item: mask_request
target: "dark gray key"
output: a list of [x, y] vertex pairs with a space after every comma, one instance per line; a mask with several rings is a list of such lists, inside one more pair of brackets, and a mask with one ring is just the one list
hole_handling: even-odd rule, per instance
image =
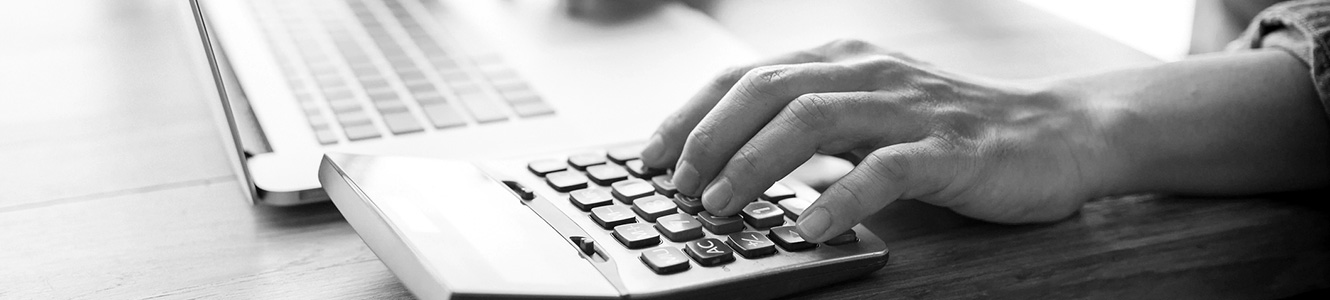
[[648, 247], [656, 245], [660, 243], [660, 235], [647, 224], [633, 223], [615, 226], [612, 234], [621, 244], [630, 249], [636, 249]]
[[665, 174], [667, 175], [662, 175], [656, 176], [651, 179], [652, 183], [655, 188], [657, 193], [661, 194], [668, 197], [674, 197], [678, 191], [676, 186], [672, 181], [672, 175]]
[[423, 128], [415, 118], [415, 117], [408, 112], [403, 112], [399, 113], [386, 114], [382, 116], [385, 123], [391, 132], [395, 134], [402, 134], [423, 131]]
[[800, 198], [791, 198], [779, 202], [779, 205], [785, 212], [786, 217], [797, 221], [799, 216], [811, 205], [811, 201]]
[[594, 222], [603, 228], [609, 230], [617, 226], [636, 222], [636, 218], [630, 210], [623, 206], [603, 206], [594, 208], [591, 211], [591, 217]]
[[641, 260], [654, 272], [662, 275], [675, 273], [687, 270], [692, 266], [688, 262], [688, 258], [680, 250], [667, 246], [642, 251]]
[[544, 176], [550, 173], [567, 170], [567, 165], [562, 160], [552, 159], [546, 159], [532, 162], [528, 164], [528, 170], [538, 176]]
[[634, 201], [633, 210], [645, 220], [649, 222], [654, 222], [660, 217], [677, 213], [677, 206], [670, 200], [658, 195], [654, 195]]
[[439, 129], [466, 125], [466, 123], [460, 114], [457, 113], [453, 107], [444, 103], [432, 103], [422, 107], [426, 115], [435, 127]]
[[542, 101], [534, 101], [530, 102], [510, 103], [510, 104], [514, 111], [518, 116], [526, 118], [553, 114], [555, 111], [552, 106]]
[[607, 150], [606, 156], [608, 159], [617, 164], [625, 164], [626, 162], [640, 158], [642, 147], [622, 147], [618, 148]]
[[594, 153], [583, 153], [570, 156], [567, 160], [568, 164], [579, 170], [584, 170], [590, 166], [606, 164], [605, 158], [601, 155]]
[[701, 212], [705, 209], [702, 203], [699, 198], [686, 196], [686, 195], [676, 193], [674, 197], [671, 197], [680, 210], [686, 213], [691, 214], [697, 214]]
[[783, 249], [793, 252], [810, 249], [816, 246], [816, 244], [806, 242], [795, 230], [795, 226], [781, 226], [773, 228], [769, 231], [768, 237]]
[[640, 180], [633, 179], [635, 180], [629, 180], [617, 182], [611, 185], [613, 197], [626, 204], [632, 204], [634, 200], [655, 194], [654, 193], [654, 188], [650, 183]]
[[626, 162], [624, 167], [632, 176], [645, 179], [664, 174], [667, 170], [648, 167], [640, 160], [631, 160]]
[[743, 222], [739, 216], [721, 217], [712, 215], [708, 212], [704, 211], [698, 214], [698, 219], [708, 231], [718, 235], [728, 234], [740, 231], [744, 229]]
[[612, 204], [612, 198], [608, 190], [601, 188], [595, 189], [584, 189], [571, 192], [569, 196], [570, 202], [576, 207], [584, 211], [589, 211], [593, 208]]
[[380, 137], [378, 129], [371, 124], [363, 124], [359, 125], [344, 127], [343, 130], [349, 140], [355, 141]]
[[598, 165], [594, 166], [586, 167], [587, 174], [591, 181], [599, 185], [604, 186], [627, 179], [629, 174], [621, 167], [617, 165]]
[[756, 258], [773, 254], [776, 252], [775, 245], [772, 241], [762, 234], [758, 232], [748, 231], [738, 233], [730, 234], [726, 242], [736, 252], [746, 258]]
[[781, 183], [777, 182], [767, 189], [760, 197], [761, 199], [773, 202], [777, 202], [786, 199], [791, 198], [795, 196], [795, 192], [787, 186]]
[[480, 123], [486, 123], [504, 121], [508, 118], [501, 108], [497, 105], [496, 100], [487, 94], [481, 93], [473, 93], [471, 94], [462, 94], [458, 95], [460, 101], [468, 110], [476, 121]]
[[670, 240], [676, 242], [683, 242], [703, 237], [701, 223], [693, 216], [682, 214], [671, 214], [657, 219], [655, 227], [659, 232]]
[[754, 201], [745, 206], [739, 213], [745, 221], [754, 228], [767, 228], [782, 225], [784, 222], [784, 211], [771, 202]]
[[546, 180], [548, 184], [558, 192], [569, 192], [575, 190], [582, 189], [587, 187], [587, 180], [585, 176], [578, 172], [572, 171], [563, 171], [552, 173], [546, 175]]
[[858, 242], [859, 240], [856, 233], [852, 228], [824, 242], [825, 244], [830, 245], [838, 245], [851, 243]]
[[733, 250], [718, 239], [712, 238], [707, 238], [686, 243], [685, 252], [702, 266], [713, 266], [725, 264], [734, 261]]

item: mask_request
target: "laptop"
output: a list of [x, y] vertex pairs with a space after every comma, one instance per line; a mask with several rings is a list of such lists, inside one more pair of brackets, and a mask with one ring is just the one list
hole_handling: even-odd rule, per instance
[[213, 59], [222, 76], [218, 84], [227, 88], [227, 113], [236, 140], [243, 148], [243, 171], [252, 183], [252, 200], [259, 204], [287, 206], [328, 200], [316, 176], [322, 154], [328, 152], [426, 157], [468, 160], [507, 157], [643, 139], [666, 117], [723, 68], [750, 60], [753, 54], [705, 15], [677, 3], [663, 3], [632, 18], [605, 21], [571, 16], [564, 1], [328, 0], [265, 1], [253, 0], [198, 0], [213, 40]]

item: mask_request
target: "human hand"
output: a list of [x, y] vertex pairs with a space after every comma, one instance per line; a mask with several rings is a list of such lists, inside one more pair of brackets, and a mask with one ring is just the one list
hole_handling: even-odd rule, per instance
[[858, 224], [862, 219], [898, 199], [916, 199], [983, 220], [1008, 223], [1051, 221], [1073, 214], [1086, 199], [1105, 194], [1118, 169], [1100, 128], [1116, 120], [1112, 108], [1045, 92], [1039, 84], [996, 81], [947, 72], [898, 54], [859, 41], [840, 41], [724, 72], [657, 130], [642, 155], [647, 166], [675, 169], [673, 180], [682, 194], [701, 195], [706, 210], [716, 215], [732, 215], [814, 154], [854, 154], [863, 158], [853, 170], [828, 188], [801, 216], [796, 227], [807, 241], [822, 242]]

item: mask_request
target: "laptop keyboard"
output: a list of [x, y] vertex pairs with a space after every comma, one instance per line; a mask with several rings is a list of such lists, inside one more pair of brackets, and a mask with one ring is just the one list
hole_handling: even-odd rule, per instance
[[438, 20], [417, 0], [272, 1], [251, 1], [279, 66], [317, 141], [326, 145], [495, 123], [554, 114], [555, 110], [513, 69], [497, 54], [463, 32]]
[[[735, 216], [721, 217], [706, 213], [699, 199], [679, 194], [667, 170], [644, 167], [638, 157], [636, 148], [610, 150], [602, 153], [586, 153], [569, 156], [565, 159], [549, 159], [530, 162], [526, 167], [532, 174], [544, 178], [545, 182], [579, 210], [603, 230], [609, 232], [622, 247], [638, 251], [642, 266], [658, 274], [669, 274], [687, 271], [695, 264], [705, 267], [722, 266], [736, 261], [736, 255], [744, 259], [758, 260], [789, 252], [805, 251], [816, 248], [819, 244], [805, 242], [794, 229], [793, 222], [811, 202], [796, 195], [792, 189], [780, 183], [775, 184]], [[854, 231], [850, 230], [824, 243], [828, 245], [851, 244], [859, 241]]]

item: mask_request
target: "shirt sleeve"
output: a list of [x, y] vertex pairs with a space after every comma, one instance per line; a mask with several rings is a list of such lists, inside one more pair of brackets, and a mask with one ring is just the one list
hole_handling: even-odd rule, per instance
[[[1311, 1], [1304, 0], [1284, 2], [1270, 7], [1259, 13], [1238, 39], [1228, 45], [1228, 51], [1239, 51], [1264, 48], [1277, 49], [1290, 53], [1308, 66], [1319, 97], [1323, 104], [1330, 104], [1330, 48], [1330, 10], [1330, 1], [1321, 0]], [[1325, 105], [1328, 114], [1330, 114], [1330, 105]]]

